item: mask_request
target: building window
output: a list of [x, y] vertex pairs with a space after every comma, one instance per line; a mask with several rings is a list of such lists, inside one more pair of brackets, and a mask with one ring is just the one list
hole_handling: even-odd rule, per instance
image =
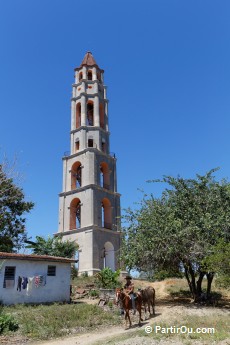
[[104, 105], [100, 103], [99, 107], [100, 123], [100, 127], [103, 129], [105, 129], [105, 122], [104, 109]]
[[108, 164], [104, 162], [103, 161], [100, 165], [100, 185], [102, 188], [109, 189], [110, 187], [110, 177]]
[[93, 147], [93, 139], [88, 139], [88, 147]]
[[79, 82], [83, 79], [83, 75], [81, 71], [79, 74]]
[[105, 154], [106, 152], [106, 144], [103, 140], [102, 142], [102, 150]]
[[52, 266], [48, 265], [47, 274], [47, 276], [56, 276], [56, 266]]
[[76, 128], [79, 128], [81, 125], [81, 103], [77, 103], [76, 108]]
[[80, 162], [75, 162], [72, 167], [71, 170], [71, 190], [82, 187], [81, 186], [81, 178], [82, 180], [81, 171], [82, 167]]
[[87, 103], [87, 126], [93, 126], [94, 124], [94, 111], [93, 106], [94, 108], [93, 102], [89, 102], [91, 103]]
[[78, 198], [71, 200], [70, 209], [70, 230], [77, 229], [81, 227], [81, 204], [79, 199]]
[[3, 284], [3, 288], [13, 288], [15, 284], [15, 273], [16, 267], [14, 266], [6, 266], [5, 269], [4, 280]]
[[90, 69], [88, 72], [88, 80], [92, 80], [92, 71]]
[[108, 229], [112, 229], [112, 215], [111, 210], [112, 212], [111, 205], [110, 201], [106, 198], [105, 197], [102, 201], [101, 205], [101, 209], [102, 213], [101, 212], [102, 218], [102, 227]]
[[99, 71], [97, 74], [97, 78], [100, 82], [101, 80], [101, 73]]
[[75, 145], [75, 152], [79, 151], [80, 147], [80, 143], [79, 140], [76, 140]]

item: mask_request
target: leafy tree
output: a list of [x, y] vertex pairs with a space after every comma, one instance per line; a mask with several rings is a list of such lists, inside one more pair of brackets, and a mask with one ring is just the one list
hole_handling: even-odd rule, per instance
[[72, 258], [75, 254], [78, 248], [78, 245], [73, 241], [63, 241], [61, 235], [53, 237], [49, 236], [46, 240], [44, 237], [40, 236], [36, 236], [36, 242], [30, 241], [27, 240], [26, 243], [30, 244], [25, 248], [31, 248], [34, 254], [42, 255], [46, 255], [62, 257]]
[[126, 264], [129, 269], [136, 269], [140, 271], [165, 270], [180, 271], [184, 272], [191, 292], [195, 301], [199, 300], [202, 292], [202, 283], [205, 275], [207, 278], [207, 295], [210, 295], [212, 281], [217, 268], [206, 263], [205, 260], [211, 255], [213, 246], [217, 245], [218, 239], [222, 239], [229, 244], [230, 234], [230, 185], [224, 180], [220, 182], [215, 181], [213, 174], [216, 169], [213, 169], [203, 176], [197, 175], [197, 179], [184, 179], [180, 177], [175, 178], [170, 176], [164, 176], [162, 180], [150, 181], [167, 183], [169, 187], [164, 190], [160, 198], [156, 198], [152, 195], [143, 197], [138, 210], [127, 209], [124, 217], [127, 225], [124, 229], [123, 258]]
[[11, 252], [20, 249], [23, 245], [24, 241], [27, 239], [27, 235], [25, 225], [26, 220], [24, 216], [25, 213], [30, 211], [33, 208], [34, 204], [33, 202], [25, 202], [25, 196], [23, 190], [14, 183], [13, 178], [9, 177], [6, 172], [4, 164], [0, 164], [0, 251]]
[[217, 273], [217, 277], [216, 282], [219, 286], [230, 289], [230, 242], [226, 243], [223, 239], [220, 239], [217, 243], [217, 244], [213, 246], [211, 250], [211, 254], [206, 258], [205, 257], [204, 263], [208, 268]]

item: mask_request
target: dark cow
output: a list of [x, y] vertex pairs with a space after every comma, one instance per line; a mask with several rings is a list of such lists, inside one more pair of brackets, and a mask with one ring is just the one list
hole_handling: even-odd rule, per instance
[[152, 311], [154, 316], [155, 314], [155, 289], [152, 287], [150, 286], [140, 290], [140, 293], [142, 297], [142, 302], [144, 306], [145, 310], [145, 314], [146, 312], [146, 307], [148, 304], [148, 307], [149, 315], [153, 315], [151, 313], [150, 306], [152, 306]]

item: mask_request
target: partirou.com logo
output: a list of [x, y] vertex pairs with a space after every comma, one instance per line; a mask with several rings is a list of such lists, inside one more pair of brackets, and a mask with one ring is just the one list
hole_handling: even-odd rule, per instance
[[180, 326], [174, 326], [164, 327], [155, 325], [153, 327], [148, 325], [148, 326], [145, 327], [145, 332], [148, 334], [153, 333], [160, 334], [158, 333], [165, 334], [214, 334], [215, 332], [215, 328], [202, 327], [192, 328], [194, 327], [189, 327], [184, 325]]

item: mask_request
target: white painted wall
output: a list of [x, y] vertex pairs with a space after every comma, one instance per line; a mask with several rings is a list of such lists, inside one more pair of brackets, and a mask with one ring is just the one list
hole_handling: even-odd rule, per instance
[[[60, 262], [25, 260], [5, 259], [0, 261], [0, 301], [4, 304], [31, 303], [40, 303], [60, 301], [67, 302], [70, 300], [70, 283], [71, 267], [70, 263], [64, 263]], [[26, 289], [25, 290], [17, 291], [18, 276], [25, 277], [33, 277], [37, 275], [46, 275], [46, 285], [36, 288], [34, 284], [31, 291], [28, 293]], [[13, 288], [3, 288], [4, 276], [6, 266], [16, 266], [15, 277], [15, 283]], [[48, 265], [56, 266], [56, 276], [47, 276]]]

